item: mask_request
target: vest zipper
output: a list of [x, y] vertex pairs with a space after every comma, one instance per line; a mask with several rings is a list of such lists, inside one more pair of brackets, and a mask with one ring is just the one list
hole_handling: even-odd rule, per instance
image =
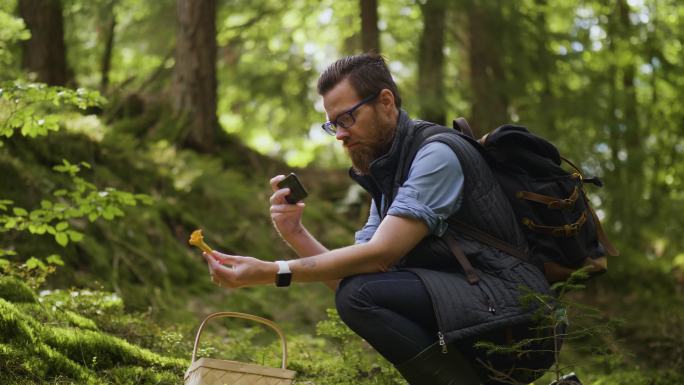
[[[441, 346], [441, 350], [442, 354], [447, 354], [448, 352], [447, 344], [446, 339], [442, 331], [443, 329], [441, 323], [441, 318], [440, 313], [437, 307], [433, 301], [431, 301], [435, 317], [436, 317], [437, 329], [438, 344]], [[430, 290], [428, 285], [423, 282], [425, 286], [426, 290], [431, 291]], [[418, 275], [417, 276], [422, 282], [423, 278]], [[432, 297], [433, 295], [430, 291], [430, 296]]]
[[441, 331], [439, 331], [437, 332], [439, 344], [441, 346], [441, 350], [443, 354], [447, 354], [448, 352], [447, 345], [446, 347], [446, 342], [444, 336]]
[[488, 305], [488, 310], [491, 314], [495, 314], [496, 312], [496, 304], [491, 297], [487, 292], [481, 285], [481, 281], [477, 283], [478, 288], [479, 288], [485, 297], [486, 303], [487, 307]]

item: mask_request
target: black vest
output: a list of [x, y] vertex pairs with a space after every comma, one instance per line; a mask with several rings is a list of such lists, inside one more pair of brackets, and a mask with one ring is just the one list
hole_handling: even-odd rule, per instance
[[[467, 282], [462, 269], [443, 240], [435, 235], [430, 235], [423, 240], [400, 261], [395, 268], [412, 271], [420, 277], [431, 294], [440, 331], [450, 340], [467, 337], [502, 326], [527, 322], [536, 307], [530, 306], [523, 308], [520, 303], [519, 285], [526, 286], [534, 291], [549, 293], [548, 285], [541, 271], [519, 259], [460, 234], [454, 233], [459, 245], [477, 271], [481, 279], [480, 283], [472, 285]], [[399, 188], [408, 176], [408, 171], [418, 148], [432, 142], [437, 141], [447, 144], [456, 154], [462, 167], [464, 175], [463, 197], [461, 208], [451, 217], [475, 226], [499, 238], [519, 247], [525, 247], [524, 237], [515, 219], [511, 207], [485, 161], [474, 146], [454, 130], [445, 128], [436, 128], [432, 123], [410, 120], [405, 111], [400, 110], [395, 136], [389, 151], [371, 164], [369, 175], [360, 176], [350, 169], [350, 176], [372, 195], [381, 218], [384, 218]], [[426, 139], [426, 130], [439, 133]], [[416, 141], [422, 141], [422, 146], [414, 145]], [[456, 231], [449, 225], [449, 232]]]

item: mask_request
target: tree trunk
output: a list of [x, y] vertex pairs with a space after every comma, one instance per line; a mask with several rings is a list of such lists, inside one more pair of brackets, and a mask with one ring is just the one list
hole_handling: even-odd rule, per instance
[[543, 84], [543, 88], [540, 97], [540, 106], [546, 106], [538, 110], [540, 120], [544, 126], [549, 138], [554, 139], [559, 135], [556, 125], [556, 96], [553, 90], [551, 75], [554, 71], [555, 65], [549, 46], [549, 33], [546, 12], [548, 0], [536, 0], [535, 3], [539, 10], [536, 19], [536, 41], [537, 45], [536, 50], [537, 56], [532, 68], [541, 77]]
[[505, 86], [506, 80], [501, 55], [500, 40], [497, 34], [501, 29], [498, 23], [502, 22], [499, 12], [498, 7], [474, 3], [469, 10], [469, 45], [468, 49], [470, 68], [470, 79], [472, 94], [472, 110], [471, 115], [472, 127], [476, 135], [486, 132], [508, 121], [508, 102], [506, 97]]
[[216, 115], [217, 99], [216, 60], [217, 54], [216, 31], [216, 0], [177, 0], [177, 12], [178, 28], [175, 58], [174, 79], [174, 108], [177, 115], [185, 123], [184, 128], [179, 139], [183, 145], [202, 151], [211, 151], [218, 128], [218, 120]]
[[64, 86], [71, 82], [73, 77], [67, 63], [66, 49], [64, 37], [63, 19], [61, 1], [57, 0], [18, 0], [19, 13], [25, 22], [28, 29], [31, 33], [31, 38], [23, 43], [22, 65], [26, 70], [36, 73], [37, 81], [56, 86]]
[[419, 45], [419, 75], [418, 84], [419, 94], [420, 118], [429, 121], [439, 124], [446, 124], [445, 107], [446, 103], [444, 85], [444, 40], [446, 13], [446, 9], [442, 0], [429, 0], [422, 6], [423, 22], [423, 31]]
[[361, 22], [362, 48], [364, 52], [374, 51], [380, 53], [380, 46], [378, 24], [377, 0], [360, 0]]
[[[635, 83], [636, 71], [635, 65], [632, 61], [623, 67], [620, 78], [615, 80], [621, 82], [624, 114], [623, 122], [624, 132], [624, 147], [627, 152], [627, 158], [623, 165], [622, 177], [625, 189], [623, 191], [624, 196], [633, 201], [639, 201], [643, 198], [646, 180], [643, 167], [645, 158], [644, 143], [645, 135], [642, 134]], [[643, 233], [638, 223], [643, 223], [645, 205], [636, 205], [624, 211], [625, 234], [631, 241], [638, 241]], [[625, 0], [618, 0], [617, 5], [621, 28], [620, 38], [627, 42], [636, 32], [630, 20], [629, 13], [629, 6]]]
[[116, 22], [116, 18], [114, 10], [117, 1], [111, 1], [108, 6], [105, 16], [106, 24], [106, 28], [104, 32], [104, 38], [105, 44], [102, 57], [101, 76], [101, 81], [100, 88], [102, 92], [106, 92], [109, 82], [109, 74], [111, 67], [111, 63], [114, 41]]

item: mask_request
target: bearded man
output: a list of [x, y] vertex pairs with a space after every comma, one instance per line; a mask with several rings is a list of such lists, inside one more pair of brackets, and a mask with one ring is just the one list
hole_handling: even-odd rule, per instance
[[[453, 219], [464, 221], [516, 246], [522, 247], [526, 244], [509, 204], [484, 160], [472, 144], [452, 130], [443, 129], [429, 137], [424, 133], [434, 129], [435, 124], [411, 119], [402, 108], [399, 92], [383, 58], [375, 53], [344, 57], [330, 65], [319, 78], [318, 87], [328, 119], [321, 127], [341, 142], [352, 163], [350, 176], [372, 196], [372, 202], [367, 222], [355, 235], [355, 244], [330, 251], [313, 237], [301, 223], [304, 203], [288, 204], [285, 198], [291, 191], [276, 187], [285, 176], [272, 177], [271, 218], [280, 235], [299, 256], [296, 260], [274, 262], [213, 252], [204, 255], [213, 278], [220, 286], [232, 288], [260, 284], [323, 281], [335, 291], [337, 309], [342, 320], [397, 368], [412, 385], [494, 384], [512, 380], [530, 382], [550, 366], [554, 358], [553, 342], [545, 328], [539, 328], [534, 316], [538, 307], [523, 304], [520, 299], [526, 291], [550, 295], [548, 284], [541, 270], [528, 263], [459, 233], [451, 224]], [[529, 352], [521, 355], [487, 354], [473, 345], [479, 340], [508, 345], [534, 336], [536, 340], [523, 348]], [[462, 253], [467, 261], [459, 263], [454, 253]]]

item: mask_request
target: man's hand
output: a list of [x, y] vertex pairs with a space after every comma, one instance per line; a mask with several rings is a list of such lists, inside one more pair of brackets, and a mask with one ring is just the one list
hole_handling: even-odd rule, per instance
[[270, 262], [260, 260], [252, 257], [228, 255], [213, 250], [211, 253], [202, 253], [208, 265], [212, 281], [220, 287], [233, 288], [263, 284], [271, 284], [275, 282], [275, 277], [278, 270], [277, 264]]
[[272, 222], [283, 239], [287, 240], [303, 230], [301, 219], [305, 205], [302, 201], [295, 204], [290, 204], [284, 199], [290, 192], [289, 188], [281, 189], [276, 185], [286, 177], [283, 175], [279, 175], [274, 177], [270, 180], [270, 184], [273, 192], [274, 192], [270, 198], [270, 210]]

